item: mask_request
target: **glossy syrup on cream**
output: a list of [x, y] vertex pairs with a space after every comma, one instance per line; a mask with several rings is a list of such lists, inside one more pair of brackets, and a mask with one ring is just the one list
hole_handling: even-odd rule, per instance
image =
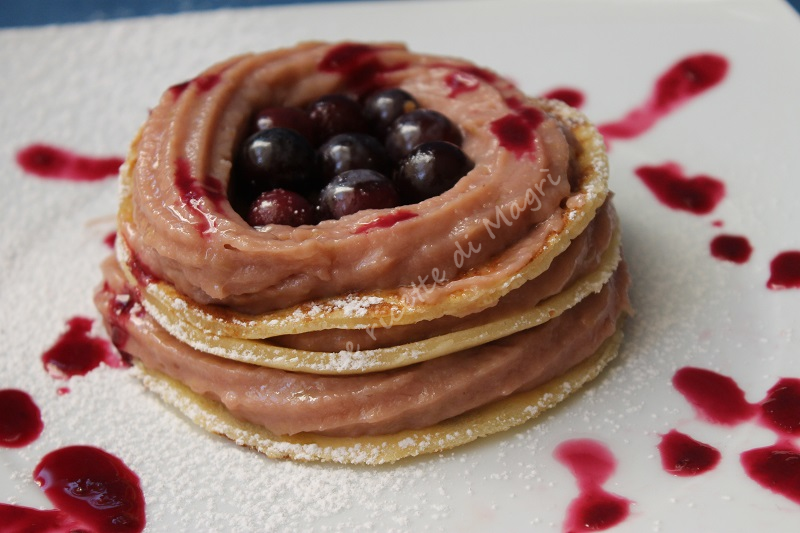
[[40, 410], [30, 395], [22, 390], [14, 389], [1, 389], [0, 394], [0, 447], [13, 448], [24, 447], [37, 439], [43, 430], [43, 423]]
[[218, 211], [222, 210], [222, 205], [226, 200], [226, 195], [221, 182], [213, 177], [208, 177], [201, 183], [192, 178], [188, 160], [184, 158], [178, 158], [176, 162], [175, 179], [175, 185], [180, 194], [181, 202], [190, 207], [197, 217], [198, 222], [196, 224], [198, 230], [201, 234], [206, 235], [215, 230], [216, 215], [212, 214], [204, 205], [205, 198], [209, 199], [214, 207]]
[[554, 451], [554, 457], [571, 471], [576, 480], [580, 493], [569, 505], [563, 529], [565, 533], [606, 530], [626, 520], [632, 501], [604, 490], [603, 486], [614, 473], [616, 466], [616, 459], [604, 444], [590, 439], [574, 439], [559, 444]]
[[445, 76], [445, 82], [450, 89], [448, 96], [451, 98], [456, 98], [462, 94], [474, 91], [479, 87], [479, 80], [470, 74], [462, 71], [455, 71]]
[[359, 43], [344, 43], [333, 48], [323, 57], [318, 66], [320, 71], [340, 74], [344, 78], [345, 84], [349, 89], [359, 94], [363, 94], [383, 87], [385, 83], [383, 77], [385, 73], [404, 68], [405, 64], [386, 65], [381, 61], [376, 53], [381, 47]]
[[195, 86], [201, 92], [210, 90], [216, 85], [218, 84], [221, 79], [219, 74], [209, 74], [200, 76], [191, 80], [179, 83], [170, 87], [168, 91], [176, 100], [191, 85]]
[[739, 456], [742, 466], [747, 475], [759, 485], [800, 505], [800, 449], [792, 440], [800, 435], [800, 378], [780, 378], [760, 402], [751, 404], [746, 401], [744, 392], [732, 378], [702, 368], [684, 367], [673, 376], [673, 385], [690, 403], [701, 418], [711, 423], [728, 426], [737, 426], [745, 422], [752, 421], [776, 433], [777, 441], [773, 445], [745, 451]]
[[97, 157], [78, 154], [66, 149], [47, 144], [36, 143], [19, 150], [16, 155], [16, 160], [18, 164], [25, 172], [42, 178], [83, 182], [91, 182], [117, 176], [119, 168], [124, 163], [124, 158], [118, 157]]
[[550, 90], [541, 95], [545, 98], [559, 100], [574, 108], [581, 108], [585, 102], [586, 98], [583, 92], [575, 88], [569, 87], [559, 87]]
[[383, 215], [372, 221], [359, 226], [355, 233], [358, 234], [365, 233], [373, 229], [393, 227], [397, 223], [419, 216], [417, 214], [409, 211], [399, 210], [389, 215]]

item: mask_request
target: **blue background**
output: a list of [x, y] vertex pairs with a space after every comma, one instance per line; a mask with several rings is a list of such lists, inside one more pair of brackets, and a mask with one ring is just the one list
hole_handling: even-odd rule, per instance
[[[248, 7], [264, 5], [284, 5], [306, 3], [329, 3], [337, 0], [0, 0], [0, 27], [31, 26], [55, 23], [83, 22], [88, 21], [202, 10], [206, 10], [223, 7]], [[800, 0], [787, 0], [796, 10], [800, 11]]]
[[31, 26], [55, 23], [64, 23], [114, 19], [120, 18], [205, 10], [219, 8], [318, 3], [331, 3], [338, 0], [0, 0], [0, 27]]

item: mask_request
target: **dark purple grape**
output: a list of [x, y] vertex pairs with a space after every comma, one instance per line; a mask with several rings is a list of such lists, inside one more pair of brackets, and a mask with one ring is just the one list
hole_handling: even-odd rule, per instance
[[251, 205], [247, 215], [247, 221], [252, 226], [261, 226], [271, 224], [278, 224], [296, 227], [302, 225], [315, 223], [315, 209], [305, 198], [298, 194], [284, 189], [275, 189], [261, 194]]
[[384, 137], [390, 126], [400, 115], [416, 110], [420, 107], [418, 103], [410, 93], [398, 88], [391, 88], [372, 93], [365, 101], [363, 107], [363, 113], [375, 133], [381, 137]]
[[406, 156], [418, 145], [425, 142], [438, 141], [447, 141], [460, 147], [462, 140], [462, 136], [457, 126], [444, 115], [436, 111], [428, 109], [419, 109], [400, 116], [393, 122], [388, 131], [385, 144], [389, 156], [394, 160], [398, 160]]
[[349, 170], [360, 169], [369, 169], [383, 173], [388, 167], [389, 161], [383, 146], [377, 139], [370, 135], [361, 133], [346, 133], [333, 136], [318, 149], [321, 174], [325, 181], [329, 181], [337, 175]]
[[315, 129], [318, 145], [337, 134], [355, 132], [364, 133], [368, 132], [368, 124], [362, 113], [361, 106], [354, 100], [345, 95], [339, 94], [331, 94], [320, 97], [309, 106], [308, 115]]
[[448, 142], [440, 141], [422, 143], [417, 147], [399, 163], [393, 177], [396, 187], [405, 202], [414, 203], [439, 195], [453, 187], [461, 178], [474, 168], [474, 164], [460, 148]]
[[336, 176], [321, 192], [319, 198], [319, 211], [323, 217], [337, 219], [364, 209], [377, 209], [393, 207], [399, 205], [399, 197], [391, 181], [381, 174], [372, 170], [364, 169], [346, 171]]
[[256, 132], [244, 142], [239, 165], [241, 171], [238, 177], [246, 181], [246, 189], [250, 191], [251, 198], [266, 190], [281, 188], [302, 192], [309, 190], [318, 183], [316, 156], [316, 152], [309, 142], [300, 134], [294, 130], [285, 128], [273, 128]]
[[254, 122], [254, 131], [263, 130], [273, 128], [286, 128], [295, 130], [308, 140], [313, 142], [314, 132], [314, 127], [308, 115], [304, 110], [293, 107], [268, 107], [258, 112], [255, 117]]

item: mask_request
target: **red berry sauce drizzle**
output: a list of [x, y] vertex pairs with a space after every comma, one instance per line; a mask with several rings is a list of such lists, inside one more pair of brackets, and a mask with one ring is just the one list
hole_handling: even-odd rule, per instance
[[661, 119], [693, 98], [714, 87], [724, 80], [728, 70], [728, 60], [717, 54], [706, 53], [689, 56], [681, 60], [659, 77], [650, 96], [645, 102], [631, 110], [621, 119], [603, 124], [598, 128], [609, 147], [613, 139], [630, 139], [640, 136], [651, 128]]
[[671, 209], [684, 211], [698, 215], [704, 215], [713, 211], [725, 195], [725, 185], [719, 179], [704, 175], [691, 177], [685, 176], [680, 166], [672, 161], [658, 166], [641, 166], [634, 171], [660, 202]]
[[36, 440], [43, 430], [43, 425], [40, 410], [29, 394], [23, 391], [15, 389], [2, 389], [0, 393], [0, 447], [17, 448], [25, 446]]
[[384, 74], [407, 67], [406, 63], [400, 63], [391, 65], [383, 63], [378, 57], [376, 52], [380, 51], [382, 47], [356, 43], [344, 43], [333, 48], [323, 57], [318, 66], [319, 70], [323, 72], [340, 73], [345, 79], [346, 85], [356, 93], [363, 94], [384, 87], [386, 83], [384, 79]]
[[[490, 126], [490, 130], [498, 140], [500, 146], [514, 153], [519, 158], [535, 152], [535, 130], [546, 118], [545, 114], [536, 107], [526, 105], [516, 97], [506, 98], [506, 104], [512, 109], [510, 113], [493, 121]], [[452, 68], [453, 72], [446, 76], [445, 81], [450, 89], [449, 98], [455, 98], [462, 94], [477, 89], [481, 81], [499, 87], [513, 84], [507, 80], [488, 70], [473, 66], [440, 64], [435, 66]]]
[[65, 512], [58, 510], [44, 510], [0, 503], [0, 521], [3, 533], [78, 533], [84, 531], [84, 524], [74, 519]]
[[749, 421], [754, 421], [777, 434], [777, 442], [773, 445], [743, 452], [740, 457], [741, 463], [748, 476], [760, 485], [795, 502], [800, 505], [800, 448], [792, 442], [794, 438], [800, 437], [800, 378], [780, 378], [762, 401], [752, 404], [746, 401], [744, 392], [733, 379], [709, 370], [686, 366], [675, 373], [672, 383], [694, 408], [700, 418], [714, 424], [728, 426], [736, 426]]
[[519, 158], [526, 154], [535, 151], [535, 139], [534, 130], [539, 124], [528, 120], [522, 115], [514, 113], [510, 113], [492, 122], [491, 127], [491, 131], [497, 138], [501, 146], [512, 152]]
[[[644, 103], [630, 111], [621, 119], [600, 125], [598, 129], [610, 148], [611, 140], [636, 138], [646, 132], [662, 118], [692, 99], [721, 83], [727, 75], [729, 64], [725, 58], [719, 55], [706, 53], [689, 56], [681, 60], [659, 77], [652, 94]], [[690, 178], [683, 175], [680, 165], [671, 162], [656, 166], [640, 166], [635, 172], [661, 203], [673, 209], [681, 210], [700, 215], [711, 213], [725, 195], [725, 186], [719, 179], [703, 175]], [[771, 276], [767, 283], [769, 289], [800, 288], [800, 251], [789, 251], [778, 254], [771, 263]], [[722, 235], [715, 238], [710, 245], [712, 257], [739, 264], [747, 262], [752, 252], [752, 247], [746, 238]], [[568, 90], [556, 89], [544, 96], [561, 99], [568, 103], [571, 96]], [[714, 227], [721, 227], [722, 221], [713, 222]]]
[[119, 168], [125, 160], [119, 157], [96, 157], [81, 155], [59, 147], [37, 143], [24, 148], [17, 152], [16, 157], [17, 164], [26, 172], [42, 178], [83, 182], [91, 182], [117, 176]]
[[221, 211], [226, 198], [226, 194], [222, 183], [209, 175], [202, 183], [192, 178], [188, 159], [178, 157], [176, 161], [175, 180], [175, 185], [180, 194], [181, 202], [189, 207], [198, 217], [199, 221], [196, 225], [201, 234], [206, 235], [215, 231], [216, 216], [208, 212], [203, 207], [204, 198], [209, 199], [217, 211]]
[[104, 237], [103, 242], [105, 245], [114, 250], [116, 241], [117, 236], [117, 232], [115, 231], [111, 231]]
[[409, 211], [399, 210], [391, 214], [382, 216], [370, 222], [365, 223], [359, 226], [355, 233], [358, 234], [367, 232], [373, 229], [382, 228], [387, 228], [393, 226], [398, 223], [418, 216], [417, 214]]
[[546, 92], [541, 96], [545, 98], [559, 100], [574, 108], [581, 108], [585, 101], [585, 95], [580, 90], [569, 87], [559, 87]]
[[540, 110], [526, 105], [514, 98], [509, 98], [506, 102], [514, 111], [490, 123], [490, 130], [497, 138], [500, 146], [514, 153], [517, 158], [521, 158], [526, 154], [533, 153], [536, 147], [535, 143], [536, 139], [535, 130], [546, 117]]
[[711, 241], [710, 246], [711, 255], [720, 260], [741, 264], [746, 263], [749, 259], [752, 253], [753, 249], [748, 239], [742, 236], [728, 235], [718, 235]]
[[0, 523], [4, 532], [21, 532], [44, 531], [58, 533], [81, 531], [111, 533], [137, 533], [145, 528], [145, 502], [138, 478], [120, 459], [98, 448], [87, 446], [69, 446], [49, 453], [42, 459], [33, 472], [34, 479], [57, 510], [40, 510], [14, 505], [0, 504]]
[[479, 79], [470, 74], [459, 70], [457, 70], [445, 76], [445, 82], [450, 89], [450, 93], [447, 95], [451, 98], [455, 98], [462, 94], [476, 90], [480, 84]]
[[168, 92], [172, 94], [173, 98], [177, 99], [190, 85], [196, 86], [198, 91], [204, 92], [213, 88], [221, 79], [219, 74], [210, 74], [201, 76], [195, 78], [169, 87]]
[[676, 476], [686, 477], [700, 475], [714, 468], [719, 462], [721, 455], [717, 449], [707, 444], [698, 441], [681, 432], [673, 430], [663, 436], [658, 446], [664, 470]]
[[[662, 118], [675, 110], [691, 99], [716, 86], [725, 79], [730, 63], [721, 55], [706, 53], [684, 57], [659, 77], [649, 98], [642, 104], [631, 110], [621, 119], [600, 125], [598, 129], [605, 139], [608, 147], [614, 139], [633, 139], [645, 133]], [[685, 211], [697, 215], [704, 215], [713, 211], [725, 195], [725, 185], [720, 179], [704, 175], [688, 177], [677, 163], [668, 162], [661, 165], [637, 167], [635, 173], [661, 203], [672, 209]], [[720, 236], [710, 243], [712, 256], [718, 259], [741, 264], [749, 259], [752, 249], [744, 237]], [[555, 89], [544, 96], [569, 101], [573, 96], [570, 89]], [[721, 227], [722, 221], [717, 220], [712, 224], [716, 227]]]
[[53, 378], [60, 379], [66, 379], [73, 376], [86, 374], [103, 363], [113, 368], [122, 367], [126, 365], [109, 342], [104, 338], [92, 336], [91, 331], [93, 320], [89, 318], [77, 316], [72, 318], [67, 322], [68, 330], [59, 337], [55, 344], [42, 355], [42, 360], [44, 367]]
[[134, 473], [118, 458], [98, 448], [87, 446], [70, 446], [48, 453], [36, 467], [33, 474], [36, 481], [54, 505], [94, 531], [127, 533], [143, 531], [145, 524], [145, 503], [138, 476]]
[[604, 530], [617, 525], [628, 517], [631, 500], [606, 492], [602, 487], [615, 471], [616, 460], [609, 450], [600, 442], [589, 439], [574, 439], [559, 444], [554, 451], [554, 457], [569, 469], [575, 477], [581, 494], [568, 506], [564, 529], [567, 533]]
[[800, 288], [800, 251], [787, 251], [779, 254], [771, 261], [770, 266], [771, 275], [767, 283], [767, 287], [774, 290], [796, 288]]
[[133, 318], [142, 318], [146, 315], [144, 308], [141, 304], [138, 290], [122, 293], [113, 293], [108, 284], [104, 284], [104, 290], [113, 296], [109, 303], [108, 324], [109, 333], [113, 344], [126, 363], [130, 363], [131, 357], [125, 350], [125, 346], [129, 338], [127, 323]]

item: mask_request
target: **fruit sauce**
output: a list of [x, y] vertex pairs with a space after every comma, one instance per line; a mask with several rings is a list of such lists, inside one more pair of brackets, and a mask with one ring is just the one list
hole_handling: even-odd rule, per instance
[[725, 185], [719, 179], [704, 175], [689, 177], [685, 176], [680, 166], [676, 163], [670, 162], [657, 166], [641, 166], [634, 170], [636, 174], [662, 204], [672, 209], [684, 211], [697, 215], [704, 215], [713, 211], [725, 195]]
[[752, 253], [753, 249], [748, 239], [744, 236], [728, 235], [718, 235], [710, 242], [710, 251], [712, 256], [717, 259], [738, 264], [746, 263], [749, 259]]
[[774, 445], [748, 450], [740, 454], [740, 460], [746, 474], [755, 482], [767, 489], [800, 504], [800, 448], [791, 441], [800, 435], [800, 378], [780, 378], [761, 401], [753, 404], [746, 401], [744, 392], [732, 378], [702, 368], [686, 367], [677, 371], [673, 378], [673, 384], [692, 406], [702, 419], [718, 425], [735, 426], [748, 421], [753, 421], [777, 434], [777, 441]]
[[617, 525], [626, 519], [629, 514], [630, 500], [607, 492], [602, 487], [615, 471], [616, 461], [610, 451], [600, 442], [589, 439], [576, 439], [560, 443], [554, 452], [554, 457], [571, 471], [575, 477], [580, 493], [569, 505], [563, 531], [570, 533], [605, 530]]
[[104, 363], [110, 367], [117, 368], [126, 366], [107, 339], [91, 335], [93, 319], [78, 316], [72, 318], [67, 322], [68, 330], [61, 335], [53, 346], [42, 355], [42, 360], [44, 367], [53, 378], [64, 379], [74, 376], [84, 375]]
[[683, 58], [659, 77], [650, 96], [641, 104], [630, 111], [621, 119], [603, 124], [598, 128], [609, 146], [614, 139], [630, 139], [640, 136], [651, 128], [660, 120], [690, 100], [716, 86], [724, 80], [729, 68], [728, 60], [718, 54], [702, 53]]
[[0, 394], [0, 447], [13, 448], [24, 447], [37, 439], [43, 430], [43, 425], [40, 410], [29, 394], [23, 391], [15, 389], [1, 389]]
[[89, 446], [69, 446], [50, 452], [42, 459], [33, 472], [34, 478], [50, 501], [60, 510], [92, 531], [108, 533], [134, 533], [142, 531], [145, 525], [145, 501], [138, 477], [128, 466], [115, 456], [98, 448]]
[[717, 449], [707, 444], [698, 441], [685, 434], [672, 429], [668, 434], [663, 435], [658, 447], [661, 456], [662, 466], [664, 470], [676, 476], [685, 477], [700, 475], [713, 469], [719, 463], [721, 455]]
[[65, 149], [46, 144], [36, 143], [19, 150], [16, 155], [16, 160], [18, 164], [25, 172], [42, 178], [80, 182], [91, 182], [117, 176], [120, 167], [125, 159], [118, 157], [95, 157], [78, 154]]

